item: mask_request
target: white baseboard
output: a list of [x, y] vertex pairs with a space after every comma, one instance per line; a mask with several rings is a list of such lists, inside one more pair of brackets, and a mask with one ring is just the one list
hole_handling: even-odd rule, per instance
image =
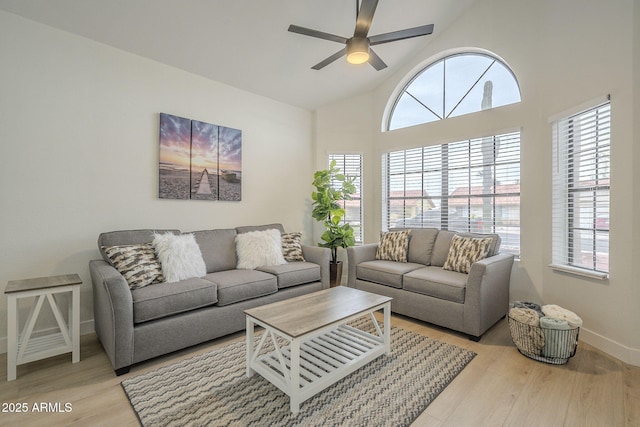
[[[628, 347], [587, 329], [581, 327], [579, 339], [592, 346], [614, 357], [627, 364], [635, 366], [640, 366], [640, 349], [636, 349]], [[80, 329], [81, 335], [92, 334], [95, 330], [93, 319], [81, 322]], [[7, 337], [0, 337], [0, 355], [7, 352]], [[43, 335], [54, 329], [50, 330], [43, 330], [35, 332], [33, 334]]]
[[579, 338], [579, 340], [584, 342], [614, 357], [627, 364], [635, 366], [640, 366], [640, 349], [630, 348], [594, 332], [587, 329], [581, 328]]
[[[89, 334], [95, 332], [94, 321], [93, 319], [89, 320], [80, 322], [80, 334], [83, 335]], [[59, 331], [59, 328], [50, 328], [32, 332], [34, 337], [45, 335]], [[3, 337], [0, 337], [0, 354], [4, 354], [7, 353], [7, 336]]]

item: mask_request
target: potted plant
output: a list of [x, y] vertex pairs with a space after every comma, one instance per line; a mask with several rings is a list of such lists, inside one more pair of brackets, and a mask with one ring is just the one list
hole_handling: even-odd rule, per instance
[[324, 223], [325, 231], [321, 236], [322, 242], [319, 246], [331, 249], [330, 277], [331, 287], [339, 285], [342, 272], [342, 262], [337, 260], [337, 251], [338, 247], [346, 248], [355, 244], [354, 231], [350, 224], [341, 222], [346, 212], [338, 202], [342, 200], [350, 200], [352, 195], [356, 190], [354, 182], [355, 178], [344, 176], [336, 166], [336, 161], [332, 160], [328, 169], [316, 171], [314, 175], [313, 185], [316, 189], [312, 193], [313, 218]]

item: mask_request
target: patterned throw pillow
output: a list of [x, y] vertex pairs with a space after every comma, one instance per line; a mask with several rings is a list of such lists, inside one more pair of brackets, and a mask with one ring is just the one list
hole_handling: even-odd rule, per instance
[[301, 261], [305, 261], [302, 250], [301, 244], [301, 240], [302, 232], [292, 232], [290, 233], [284, 233], [281, 235], [282, 243], [282, 247], [283, 255], [286, 261], [290, 262]]
[[476, 262], [487, 257], [490, 247], [492, 241], [491, 237], [484, 238], [462, 237], [458, 235], [454, 235], [452, 239], [447, 258], [443, 266], [443, 270], [449, 270], [468, 274], [470, 270], [471, 265]]
[[151, 284], [164, 282], [161, 265], [151, 244], [137, 244], [130, 245], [102, 247], [114, 267], [123, 275], [132, 290], [146, 286]]
[[406, 263], [407, 261], [408, 245], [410, 230], [401, 230], [403, 231], [381, 232], [380, 241], [376, 253], [376, 259], [400, 262]]

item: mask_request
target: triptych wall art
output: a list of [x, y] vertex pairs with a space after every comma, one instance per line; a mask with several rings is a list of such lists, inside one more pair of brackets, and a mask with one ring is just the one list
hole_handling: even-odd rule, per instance
[[162, 113], [160, 115], [159, 195], [160, 199], [179, 199], [237, 201], [241, 201], [242, 163], [242, 134], [241, 130], [211, 124]]

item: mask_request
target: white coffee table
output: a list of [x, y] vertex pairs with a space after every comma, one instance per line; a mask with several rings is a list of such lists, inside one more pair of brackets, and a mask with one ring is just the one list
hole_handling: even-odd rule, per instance
[[[301, 403], [383, 354], [390, 354], [390, 298], [351, 288], [341, 286], [279, 302], [246, 310], [246, 375], [251, 378], [255, 371], [290, 397], [290, 411], [298, 414]], [[376, 333], [366, 332], [346, 324], [366, 315], [372, 323]], [[260, 340], [254, 348], [254, 325], [264, 326], [265, 331]], [[382, 331], [373, 313], [383, 309], [384, 321]], [[275, 350], [263, 355], [259, 354], [268, 339], [273, 345]]]

